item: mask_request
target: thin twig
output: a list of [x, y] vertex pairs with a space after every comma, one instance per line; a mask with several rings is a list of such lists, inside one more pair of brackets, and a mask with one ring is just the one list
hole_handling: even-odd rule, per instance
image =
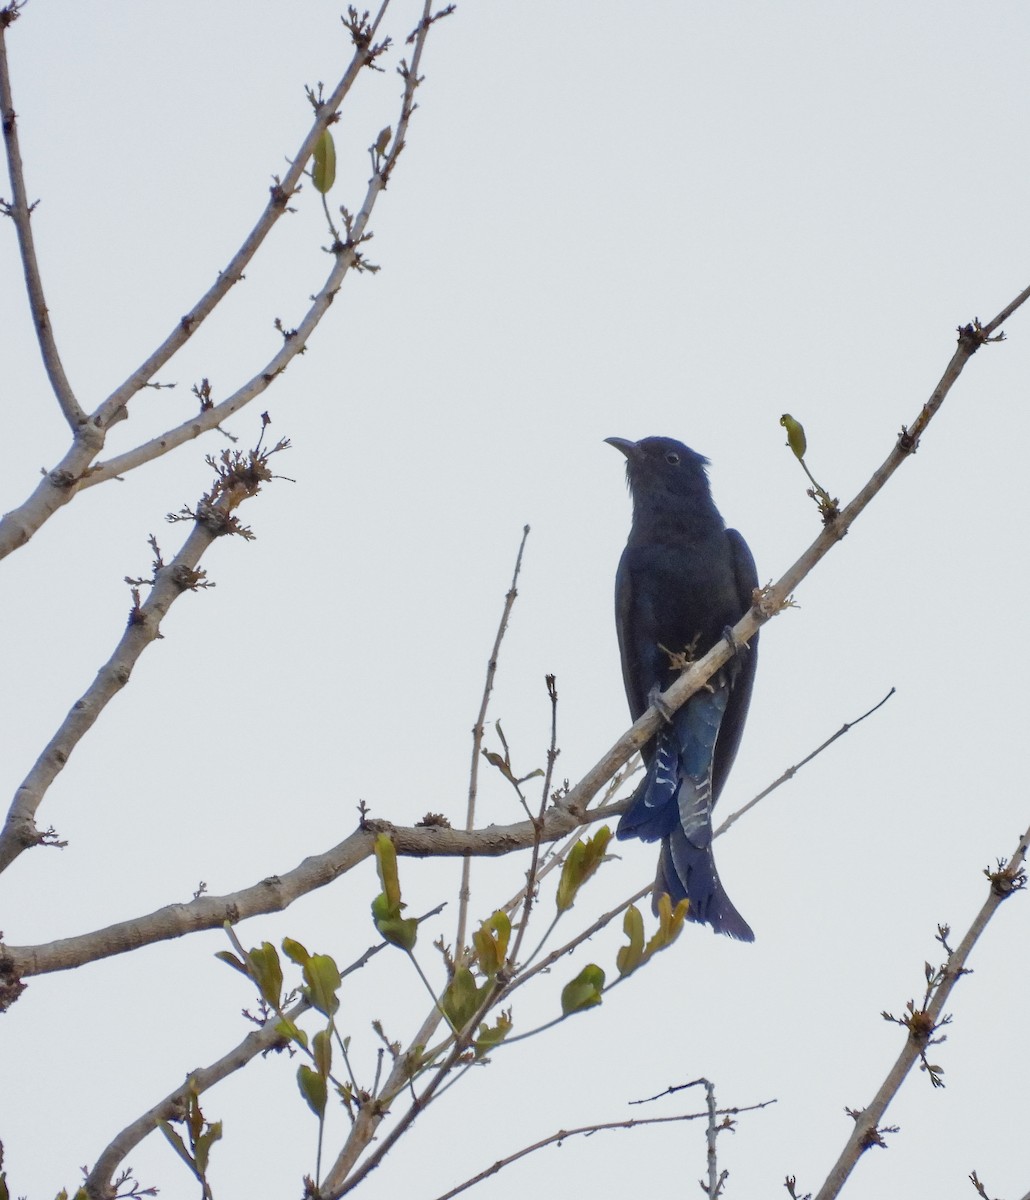
[[909, 1025], [909, 1033], [904, 1047], [870, 1104], [854, 1116], [854, 1128], [837, 1161], [817, 1195], [816, 1200], [832, 1200], [838, 1195], [864, 1151], [872, 1145], [882, 1143], [879, 1127], [886, 1110], [912, 1068], [920, 1060], [933, 1033], [942, 1023], [944, 1008], [955, 985], [966, 971], [966, 964], [975, 944], [1004, 900], [1022, 886], [1024, 863], [1030, 838], [1030, 827], [1021, 837], [1014, 853], [1003, 869], [990, 874], [992, 889], [957, 948], [950, 952], [940, 974], [940, 980], [928, 1005], [917, 1013]]
[[554, 765], [558, 756], [557, 741], [557, 693], [554, 675], [548, 675], [546, 679], [551, 708], [551, 730], [546, 769], [541, 790], [541, 799], [538, 817], [534, 822], [535, 835], [532, 848], [530, 865], [527, 871], [523, 905], [515, 941], [508, 957], [509, 967], [514, 968], [518, 961], [520, 949], [526, 933], [538, 885], [538, 873], [541, 846], [540, 833], [550, 796]]
[[797, 763], [789, 767], [774, 781], [744, 805], [732, 813], [713, 833], [713, 837], [717, 837], [725, 833], [737, 820], [783, 784], [789, 781], [804, 767], [836, 741], [883, 706], [895, 693], [896, 689], [892, 687], [888, 693], [874, 706], [855, 720], [845, 723], [829, 738]]
[[231, 260], [205, 294], [176, 324], [159, 347], [109, 395], [94, 414], [94, 419], [102, 426], [140, 390], [196, 332], [233, 286], [240, 281], [248, 265], [273, 227], [288, 209], [288, 201], [295, 193], [315, 146], [359, 76], [372, 60], [375, 52], [374, 38], [391, 0], [383, 0], [368, 27], [368, 37], [355, 42], [355, 50], [347, 69], [326, 101], [317, 108], [313, 122], [284, 175], [270, 190], [270, 197], [255, 225]]
[[[501, 617], [489, 659], [479, 711], [472, 731], [473, 737], [465, 827], [470, 832], [474, 827], [478, 785], [478, 776], [486, 718], [497, 669], [500, 647], [506, 632], [511, 612], [518, 593], [517, 586], [525, 546], [530, 530], [529, 525], [524, 525], [510, 586], [506, 595]], [[459, 892], [457, 926], [455, 938], [455, 955], [460, 956], [465, 945], [469, 906], [471, 898], [470, 887], [471, 859], [467, 855], [463, 862]]]
[[[437, 1200], [448, 1200], [497, 1173], [509, 1165], [549, 1145], [558, 1144], [573, 1136], [589, 1136], [598, 1132], [641, 1127], [649, 1125], [708, 1119], [709, 1113], [705, 1112], [650, 1118], [633, 1118], [622, 1121], [583, 1126], [559, 1131], [500, 1160], [437, 1198]], [[746, 1112], [756, 1111], [775, 1103], [775, 1099], [752, 1105], [717, 1110], [719, 1115], [731, 1116]]]
[[759, 628], [788, 607], [795, 589], [846, 533], [895, 472], [908, 459], [967, 362], [997, 325], [1030, 297], [1030, 287], [1008, 305], [987, 327], [972, 323], [959, 329], [958, 345], [941, 378], [910, 428], [904, 426], [890, 454], [850, 503], [830, 523], [779, 580], [755, 593], [755, 604], [732, 629], [732, 641], [723, 638], [710, 651], [685, 671], [564, 797], [563, 806], [580, 817], [602, 784], [653, 736], [668, 713], [677, 711], [712, 675], [729, 661], [740, 644], [747, 644]]
[[[277, 1027], [281, 1024], [281, 1017], [277, 1014], [253, 1031], [225, 1055], [208, 1066], [192, 1071], [187, 1081], [122, 1130], [102, 1152], [84, 1184], [90, 1195], [103, 1195], [120, 1163], [156, 1126], [157, 1121], [175, 1119], [183, 1111], [188, 1092], [192, 1089], [198, 1096], [245, 1066], [258, 1056], [270, 1052], [285, 1041]], [[361, 968], [375, 955], [384, 949], [389, 943], [382, 942], [370, 947], [356, 960], [340, 972], [342, 978]], [[313, 1007], [307, 1000], [300, 1000], [283, 1015], [293, 1024]], [[443, 906], [439, 905], [418, 918], [420, 924], [438, 914]], [[353, 1084], [353, 1075], [344, 1049], [344, 1057]]]
[[[197, 568], [202, 557], [219, 535], [210, 521], [197, 521], [179, 552], [169, 564], [158, 567], [147, 600], [132, 610], [129, 621], [114, 651], [98, 672], [94, 682], [72, 706], [56, 732], [16, 792], [0, 835], [0, 873], [25, 850], [47, 840], [35, 825], [35, 815], [48, 789], [67, 762], [69, 757], [109, 703], [128, 682], [133, 668], [146, 648], [161, 636], [161, 624], [171, 606], [184, 592], [196, 587], [203, 574]], [[226, 510], [228, 501], [223, 499], [216, 507]]]
[[17, 234], [29, 304], [45, 370], [61, 410], [73, 432], [78, 432], [86, 422], [86, 415], [80, 406], [66, 375], [55, 340], [49, 311], [46, 301], [34, 243], [31, 218], [35, 204], [29, 204], [20, 150], [16, 112], [14, 108], [6, 44], [7, 23], [0, 21], [0, 108], [12, 193], [12, 203], [3, 205], [4, 212], [13, 219]]
[[[298, 329], [260, 373], [222, 403], [200, 413], [161, 436], [107, 462], [90, 466], [103, 447], [107, 429], [125, 415], [126, 405], [185, 343], [242, 277], [246, 267], [278, 219], [285, 213], [316, 143], [362, 70], [381, 49], [371, 41], [391, 0], [384, 0], [368, 27], [368, 37], [358, 40], [352, 62], [329, 98], [318, 109], [314, 121], [283, 179], [275, 183], [265, 210], [239, 250], [205, 295], [177, 324], [162, 344], [92, 413], [59, 463], [46, 474], [27, 499], [0, 519], [0, 559], [29, 541], [36, 531], [81, 489], [118, 476], [171, 450], [208, 429], [217, 427], [228, 415], [265, 390], [299, 351], [330, 305], [344, 275], [359, 259], [358, 245], [364, 236], [375, 200], [386, 184], [381, 171], [374, 174], [346, 245], [338, 249], [332, 270]], [[404, 81], [401, 122], [405, 127], [413, 109], [412, 97], [418, 78]]]

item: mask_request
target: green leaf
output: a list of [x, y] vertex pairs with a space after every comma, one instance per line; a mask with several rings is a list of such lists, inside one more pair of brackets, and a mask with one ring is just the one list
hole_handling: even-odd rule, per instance
[[612, 835], [611, 830], [605, 824], [592, 837], [579, 840], [572, 848], [566, 857], [557, 891], [556, 902], [558, 912], [563, 913], [572, 907], [579, 889], [596, 871], [605, 857], [606, 850]]
[[388, 902], [385, 894], [381, 893], [373, 902], [371, 907], [375, 926], [382, 937], [388, 942], [408, 951], [412, 950], [416, 944], [418, 923], [416, 918], [402, 918]]
[[295, 1042], [305, 1048], [308, 1046], [308, 1038], [306, 1032], [298, 1027], [291, 1021], [284, 1019], [277, 1023], [275, 1027], [276, 1032], [285, 1038]]
[[289, 937], [284, 937], [282, 944], [283, 951], [291, 961], [300, 966], [304, 966], [310, 956], [306, 948], [299, 942]]
[[630, 975], [644, 960], [644, 928], [642, 915], [636, 905], [631, 905], [624, 914], [623, 929], [629, 939], [629, 944], [621, 947], [617, 952], [616, 963], [620, 976]]
[[197, 1137], [194, 1151], [197, 1171], [203, 1177], [206, 1173], [209, 1161], [211, 1146], [222, 1137], [222, 1122], [218, 1121], [208, 1124], [204, 1132]]
[[299, 1088], [302, 1096], [315, 1115], [321, 1119], [324, 1117], [328, 1097], [327, 1080], [315, 1070], [305, 1064], [301, 1064], [298, 1068], [297, 1079]]
[[443, 1010], [454, 1027], [460, 1030], [470, 1021], [477, 1011], [490, 985], [486, 983], [481, 988], [476, 985], [474, 978], [467, 966], [459, 965], [456, 969], [442, 1000]]
[[658, 907], [659, 927], [647, 944], [644, 955], [645, 961], [659, 951], [666, 948], [676, 940], [681, 932], [689, 906], [689, 900], [685, 899], [678, 902], [674, 911], [670, 898], [666, 892], [659, 896]]
[[167, 1121], [159, 1118], [156, 1123], [159, 1128], [175, 1151], [192, 1170], [194, 1165], [191, 1156], [179, 1134], [175, 1131]]
[[313, 158], [312, 179], [315, 187], [323, 196], [331, 189], [335, 181], [336, 169], [336, 156], [334, 142], [330, 132], [327, 127], [320, 136], [314, 147]]
[[503, 1041], [512, 1028], [511, 1010], [500, 1014], [494, 1025], [490, 1028], [484, 1023], [480, 1025], [478, 1035], [473, 1044], [475, 1056], [477, 1060], [482, 1058]]
[[787, 431], [787, 444], [798, 460], [802, 460], [807, 450], [807, 442], [803, 426], [790, 415], [785, 413], [781, 417], [779, 422]]
[[283, 979], [281, 967], [277, 951], [267, 940], [260, 947], [250, 950], [247, 955], [250, 972], [258, 986], [262, 998], [273, 1008], [279, 1008]]
[[498, 909], [473, 933], [472, 938], [478, 964], [486, 977], [492, 980], [505, 963], [511, 931], [509, 915]]
[[587, 964], [575, 979], [566, 985], [561, 994], [561, 1003], [563, 1015], [568, 1015], [602, 1003], [602, 992], [605, 980], [604, 970], [595, 964]]
[[329, 1028], [317, 1031], [312, 1040], [312, 1050], [316, 1069], [321, 1076], [327, 1079], [331, 1071], [332, 1051], [332, 1043], [331, 1034]]
[[309, 956], [303, 967], [303, 975], [306, 983], [305, 996], [316, 1009], [327, 1016], [331, 1016], [340, 1008], [337, 993], [341, 983], [340, 973], [332, 957], [328, 955], [317, 954]]
[[393, 916], [398, 915], [402, 907], [396, 852], [392, 839], [385, 833], [381, 833], [377, 836], [374, 846], [378, 874], [381, 882], [382, 892], [391, 911], [388, 915]]
[[238, 956], [227, 950], [223, 950], [214, 953], [216, 958], [224, 962], [249, 977], [250, 973], [246, 965]]

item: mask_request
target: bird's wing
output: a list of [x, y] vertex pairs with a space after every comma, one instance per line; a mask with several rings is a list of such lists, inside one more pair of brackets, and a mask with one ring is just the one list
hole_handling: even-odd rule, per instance
[[625, 690], [633, 720], [638, 719], [649, 706], [650, 688], [661, 678], [667, 663], [658, 645], [657, 626], [653, 595], [649, 594], [647, 584], [650, 555], [647, 547], [627, 546], [620, 561], [616, 579], [616, 622]]
[[[737, 753], [749, 706], [757, 662], [758, 636], [756, 633], [746, 649], [729, 665], [732, 681], [732, 687], [716, 748], [713, 770], [713, 793], [716, 800]], [[752, 554], [744, 539], [736, 529], [727, 529], [726, 536], [730, 551], [740, 608], [738, 619], [753, 605], [753, 592], [758, 586], [757, 570]]]

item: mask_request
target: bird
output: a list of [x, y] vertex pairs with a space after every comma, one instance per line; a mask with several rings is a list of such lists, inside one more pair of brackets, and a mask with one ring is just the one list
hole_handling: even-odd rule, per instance
[[616, 837], [662, 843], [652, 899], [656, 914], [662, 893], [667, 893], [673, 905], [688, 899], [687, 919], [709, 925], [714, 931], [742, 941], [754, 941], [753, 931], [731, 902], [719, 878], [712, 851], [712, 809], [722, 791], [739, 746], [749, 706], [757, 661], [757, 634], [701, 689], [674, 713], [666, 712], [658, 699], [687, 663], [706, 654], [751, 607], [758, 579], [753, 556], [740, 532], [727, 528], [712, 499], [705, 457], [674, 438], [651, 436], [638, 441], [614, 437], [605, 440], [624, 455], [633, 509], [631, 528], [616, 575], [616, 625], [627, 701], [634, 721], [654, 704], [663, 711], [663, 724], [641, 751], [646, 771], [617, 827]]

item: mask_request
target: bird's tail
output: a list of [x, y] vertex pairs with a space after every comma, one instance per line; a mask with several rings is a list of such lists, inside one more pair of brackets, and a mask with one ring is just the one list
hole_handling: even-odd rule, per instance
[[754, 932], [732, 903], [720, 880], [710, 846], [698, 847], [679, 829], [674, 829], [671, 834], [663, 838], [652, 902], [656, 913], [659, 896], [667, 892], [674, 905], [684, 898], [689, 900], [687, 919], [708, 924], [716, 932], [746, 942], [754, 941]]
[[720, 881], [712, 852], [712, 765], [714, 750], [728, 695], [728, 687], [696, 694], [674, 715], [672, 723], [659, 731], [648, 770], [617, 830], [618, 838], [638, 837], [645, 841], [662, 841], [653, 899], [655, 910], [661, 893], [668, 893], [674, 905], [683, 899], [689, 899], [688, 919], [709, 924], [714, 931], [744, 941], [754, 941], [753, 931], [731, 902]]

